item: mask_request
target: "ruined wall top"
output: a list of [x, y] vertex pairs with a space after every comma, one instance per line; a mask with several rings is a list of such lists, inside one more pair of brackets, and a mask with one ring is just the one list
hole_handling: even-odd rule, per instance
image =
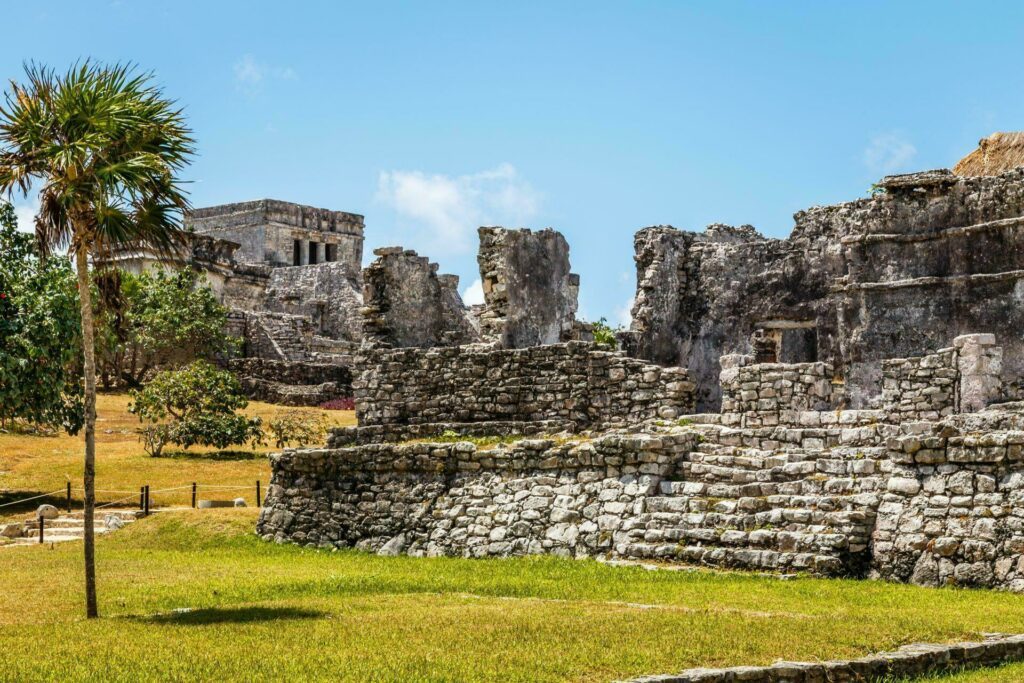
[[315, 207], [271, 199], [262, 199], [251, 201], [225, 204], [199, 208], [192, 210], [186, 219], [186, 225], [201, 233], [214, 228], [271, 222], [312, 231], [331, 232], [362, 236], [364, 227], [364, 216], [358, 214]]
[[570, 272], [569, 246], [562, 234], [550, 228], [534, 232], [528, 229], [513, 230], [497, 227], [480, 227], [479, 231], [480, 245], [478, 260], [486, 307], [480, 316], [482, 333], [506, 348], [520, 348], [557, 343], [572, 340], [575, 328], [575, 315], [578, 304], [579, 276]]

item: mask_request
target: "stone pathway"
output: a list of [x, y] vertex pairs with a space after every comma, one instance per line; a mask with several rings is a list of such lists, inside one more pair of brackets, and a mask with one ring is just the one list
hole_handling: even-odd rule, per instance
[[[81, 540], [85, 536], [84, 516], [82, 512], [64, 513], [59, 517], [45, 521], [44, 534], [44, 544]], [[135, 521], [141, 513], [136, 509], [129, 510], [121, 509], [103, 509], [96, 512], [94, 523], [94, 533], [99, 534], [109, 533]], [[23, 536], [11, 539], [8, 543], [0, 544], [0, 549], [28, 545], [39, 545], [39, 521], [35, 517], [21, 523]]]

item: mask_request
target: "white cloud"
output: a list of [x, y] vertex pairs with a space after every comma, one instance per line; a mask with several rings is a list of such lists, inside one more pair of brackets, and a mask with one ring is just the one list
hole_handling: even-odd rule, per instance
[[293, 80], [297, 75], [294, 69], [287, 66], [283, 67], [270, 65], [259, 62], [252, 54], [245, 54], [235, 63], [233, 68], [237, 87], [247, 92], [252, 93], [260, 91], [267, 80]]
[[873, 136], [863, 154], [863, 162], [872, 173], [888, 174], [903, 170], [913, 161], [917, 153], [916, 147], [899, 132], [889, 132]]
[[485, 303], [481, 279], [477, 277], [461, 294], [463, 301], [466, 306], [471, 306]]
[[629, 327], [632, 321], [632, 315], [631, 311], [634, 304], [635, 298], [630, 296], [630, 299], [623, 305], [615, 310], [614, 324], [627, 328]]
[[511, 164], [504, 163], [492, 169], [472, 174], [457, 176], [400, 170], [380, 172], [376, 199], [394, 209], [400, 219], [409, 222], [417, 234], [417, 248], [429, 250], [438, 249], [453, 253], [464, 253], [471, 247], [476, 227], [483, 225], [518, 226], [537, 215], [541, 196], [522, 178]]

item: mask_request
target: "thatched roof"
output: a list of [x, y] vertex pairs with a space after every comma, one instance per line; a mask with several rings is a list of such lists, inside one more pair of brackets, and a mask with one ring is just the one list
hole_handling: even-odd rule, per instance
[[979, 147], [959, 161], [953, 169], [953, 173], [960, 176], [993, 176], [1024, 165], [1024, 132], [1014, 132], [1002, 133], [998, 132], [979, 141]]

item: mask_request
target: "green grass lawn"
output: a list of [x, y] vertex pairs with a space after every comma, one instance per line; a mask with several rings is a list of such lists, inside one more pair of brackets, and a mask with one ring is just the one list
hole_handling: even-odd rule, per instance
[[[101, 621], [82, 619], [80, 544], [0, 549], [0, 680], [105, 681], [172, 680], [606, 680], [700, 666], [769, 663], [780, 658], [808, 660], [858, 656], [911, 642], [974, 639], [981, 632], [1024, 632], [1024, 596], [984, 591], [926, 589], [875, 582], [809, 579], [786, 581], [740, 573], [650, 571], [547, 557], [503, 560], [384, 558], [357, 552], [326, 552], [265, 543], [253, 536], [254, 509], [161, 513], [98, 541]], [[1020, 680], [1020, 667], [969, 675], [948, 681]]]

